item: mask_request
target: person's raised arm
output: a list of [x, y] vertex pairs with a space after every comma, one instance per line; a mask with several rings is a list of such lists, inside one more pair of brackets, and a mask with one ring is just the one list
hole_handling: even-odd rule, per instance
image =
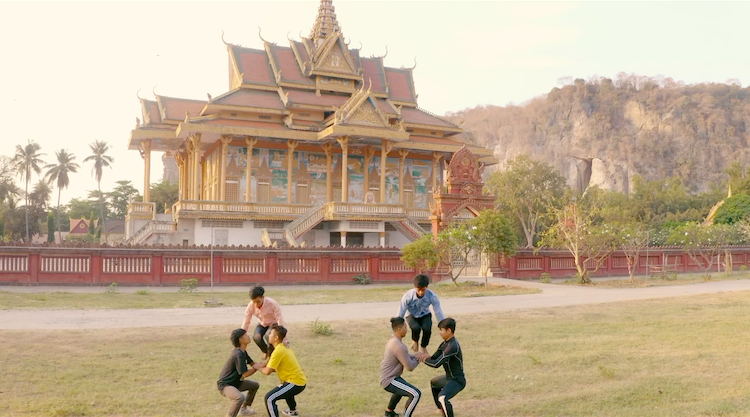
[[276, 302], [274, 302], [274, 315], [276, 323], [283, 327], [286, 327], [285, 324], [283, 316], [281, 310], [280, 305]]
[[445, 319], [445, 315], [441, 307], [440, 301], [438, 297], [434, 292], [430, 290], [431, 298], [431, 303], [436, 316], [438, 321], [439, 322]]
[[451, 343], [446, 343], [443, 349], [438, 349], [431, 357], [424, 360], [424, 364], [433, 368], [437, 368], [441, 366], [449, 360], [453, 356], [457, 355], [457, 348]]
[[409, 291], [407, 291], [407, 293], [403, 296], [401, 300], [400, 307], [397, 317], [405, 318], [404, 317], [407, 310], [407, 305], [409, 297]]
[[251, 301], [248, 305], [245, 311], [244, 316], [243, 325], [240, 327], [246, 331], [249, 331], [249, 329], [253, 315], [255, 306], [253, 302]]
[[413, 371], [419, 363], [418, 359], [410, 355], [409, 354], [407, 348], [404, 344], [399, 342], [398, 344], [391, 348], [393, 352], [401, 364], [409, 371]]

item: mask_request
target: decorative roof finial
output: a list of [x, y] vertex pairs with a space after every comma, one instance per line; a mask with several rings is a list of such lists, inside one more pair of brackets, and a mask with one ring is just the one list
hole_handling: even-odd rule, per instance
[[224, 39], [224, 32], [222, 29], [222, 34], [221, 39], [223, 43], [227, 46], [229, 46], [229, 45]]
[[262, 36], [261, 33], [262, 30], [260, 26], [259, 29], [259, 36], [261, 40], [265, 43], [270, 43], [274, 45], [276, 45], [275, 43], [266, 41]]
[[155, 91], [155, 90], [157, 86], [156, 84], [152, 89], [152, 92], [155, 97], [157, 97], [158, 96], [156, 92]]
[[318, 11], [318, 14], [310, 36], [313, 40], [322, 39], [328, 35], [335, 32], [340, 32], [340, 27], [336, 18], [335, 9], [332, 3], [332, 0], [321, 0]]
[[140, 93], [141, 89], [139, 87], [139, 90], [137, 92], [137, 98], [140, 100], [144, 100], [140, 97]]

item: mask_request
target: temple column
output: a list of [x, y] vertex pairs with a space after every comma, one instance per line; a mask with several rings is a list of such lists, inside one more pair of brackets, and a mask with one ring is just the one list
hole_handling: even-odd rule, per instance
[[200, 156], [200, 134], [198, 133], [190, 136], [190, 140], [193, 146], [193, 159], [192, 163], [193, 167], [192, 177], [193, 183], [191, 189], [191, 199], [196, 200], [200, 200], [200, 181], [201, 177]]
[[348, 149], [349, 137], [338, 137], [337, 140], [341, 146], [342, 152], [342, 167], [341, 165], [342, 173], [342, 191], [341, 202], [348, 202]]
[[192, 200], [192, 162], [193, 156], [192, 145], [190, 141], [185, 142], [185, 148], [186, 152], [185, 157], [185, 188], [183, 193], [185, 200]]
[[365, 162], [363, 192], [363, 201], [366, 202], [366, 196], [369, 191], [369, 177], [370, 165], [375, 153], [375, 149], [367, 145], [364, 150], [364, 160]]
[[342, 231], [340, 232], [341, 236], [341, 245], [342, 247], [346, 247], [346, 237], [347, 233], [346, 231]]
[[385, 247], [385, 242], [386, 232], [379, 232], [380, 243], [380, 247]]
[[328, 203], [332, 202], [332, 175], [333, 177], [332, 168], [332, 144], [329, 142], [322, 146], [326, 156], [326, 162], [327, 166], [326, 175], [326, 202]]
[[141, 143], [142, 149], [142, 154], [144, 161], [145, 166], [144, 173], [144, 185], [143, 202], [150, 202], [150, 175], [151, 153], [151, 140], [146, 140]]
[[405, 160], [409, 153], [409, 151], [404, 149], [400, 149], [399, 152], [400, 157], [399, 166], [399, 204], [404, 205], [404, 194], [403, 190], [404, 184], [404, 178]]
[[220, 180], [219, 189], [220, 194], [219, 199], [222, 201], [226, 201], [226, 176], [227, 158], [228, 146], [232, 141], [232, 137], [223, 135], [221, 138], [222, 146], [221, 146], [220, 171]]
[[175, 154], [175, 160], [178, 167], [178, 201], [183, 199], [183, 181], [184, 177], [183, 173], [184, 161], [182, 157], [179, 152]]
[[438, 189], [438, 179], [439, 163], [442, 158], [442, 154], [437, 152], [433, 152], [433, 163], [432, 172], [433, 182], [432, 187], [433, 191], [431, 192], [436, 193], [441, 192], [442, 188]]
[[252, 191], [252, 177], [251, 173], [252, 167], [252, 158], [253, 148], [256, 143], [257, 145], [257, 138], [250, 139], [246, 136], [245, 141], [247, 148], [246, 176], [246, 185], [245, 190], [246, 192], [245, 201], [250, 203]]
[[298, 142], [290, 139], [287, 143], [288, 147], [287, 164], [287, 203], [292, 205], [293, 201], [293, 173], [294, 151], [298, 146]]
[[387, 166], [386, 167], [387, 157], [388, 153], [391, 151], [393, 144], [389, 141], [385, 139], [382, 139], [381, 152], [380, 184], [380, 195], [379, 204], [386, 204], [386, 199], [385, 182]]

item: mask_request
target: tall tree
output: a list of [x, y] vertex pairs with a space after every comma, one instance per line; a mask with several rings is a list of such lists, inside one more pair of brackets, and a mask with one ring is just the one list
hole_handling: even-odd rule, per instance
[[[105, 141], [95, 140], [95, 142], [89, 145], [92, 154], [86, 157], [83, 162], [93, 161], [92, 173], [97, 181], [99, 194], [99, 203], [101, 224], [104, 225], [106, 219], [104, 211], [103, 198], [101, 190], [101, 182], [103, 174], [103, 168], [108, 167], [114, 162], [114, 158], [106, 154], [109, 149], [109, 145]], [[105, 231], [107, 238], [109, 234]]]
[[106, 195], [110, 200], [113, 214], [121, 219], [126, 217], [128, 205], [131, 201], [140, 200], [140, 196], [138, 191], [129, 180], [121, 180], [116, 182], [117, 186], [110, 192], [106, 193]]
[[[163, 208], [162, 213], [166, 212], [167, 209], [171, 209], [173, 205], [177, 202], [179, 195], [179, 185], [176, 183], [171, 183], [167, 181], [161, 181], [160, 183], [151, 183], [151, 201], [161, 204]], [[158, 206], [156, 211], [159, 212]]]
[[18, 176], [25, 181], [25, 195], [26, 237], [26, 241], [30, 241], [29, 224], [29, 215], [28, 211], [29, 203], [29, 197], [28, 188], [32, 173], [33, 172], [39, 175], [41, 172], [41, 165], [45, 163], [41, 158], [44, 154], [40, 152], [42, 146], [28, 139], [26, 146], [16, 145], [16, 152], [13, 160], [13, 164]]
[[54, 236], [55, 226], [54, 217], [51, 211], [48, 215], [47, 222], [47, 242], [53, 243], [55, 241]]
[[48, 208], [52, 192], [53, 191], [48, 182], [40, 179], [34, 186], [30, 195], [29, 196], [29, 200], [31, 204], [37, 208], [45, 210]]
[[70, 182], [69, 173], [76, 173], [80, 167], [77, 163], [74, 162], [76, 158], [74, 154], [70, 153], [65, 149], [62, 149], [56, 152], [57, 164], [48, 164], [45, 168], [45, 179], [50, 182], [55, 181], [58, 189], [57, 215], [58, 235], [61, 243], [62, 241], [60, 222], [60, 198], [62, 189], [68, 187]]
[[526, 155], [520, 155], [508, 162], [507, 167], [504, 171], [497, 171], [493, 173], [487, 183], [488, 187], [496, 197], [496, 207], [511, 214], [520, 224], [526, 239], [526, 247], [530, 248], [534, 246], [534, 241], [539, 229], [540, 224], [544, 219], [549, 207], [558, 207], [566, 191], [565, 179], [557, 169], [544, 162], [533, 160]]

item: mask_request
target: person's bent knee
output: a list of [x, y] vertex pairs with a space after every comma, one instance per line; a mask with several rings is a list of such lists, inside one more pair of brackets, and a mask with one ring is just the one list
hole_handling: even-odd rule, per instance
[[234, 400], [235, 403], [244, 403], [246, 399], [245, 395], [241, 393], [240, 392]]

